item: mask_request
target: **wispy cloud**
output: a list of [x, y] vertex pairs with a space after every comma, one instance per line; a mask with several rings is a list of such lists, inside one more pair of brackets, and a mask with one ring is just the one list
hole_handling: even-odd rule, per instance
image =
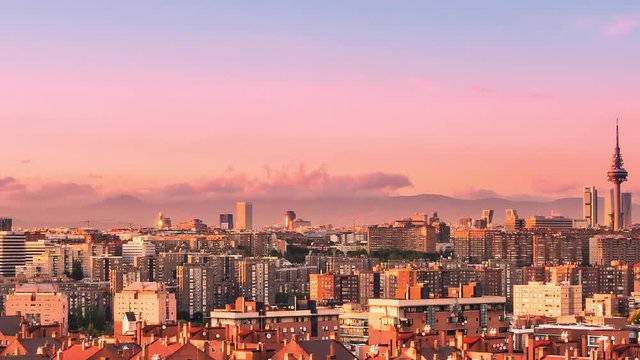
[[552, 99], [552, 95], [547, 93], [536, 91], [513, 91], [497, 89], [479, 85], [474, 85], [469, 87], [469, 91], [472, 95], [480, 97], [488, 97], [509, 100], [516, 100], [525, 101], [529, 100], [534, 101], [542, 101]]
[[532, 189], [536, 192], [542, 194], [547, 194], [560, 195], [569, 193], [573, 194], [577, 188], [577, 184], [574, 182], [567, 182], [559, 181], [548, 179], [535, 179], [532, 183]]
[[472, 200], [492, 198], [496, 198], [503, 197], [495, 191], [488, 189], [477, 188], [470, 186], [467, 187], [461, 188], [455, 190], [452, 195], [455, 197], [459, 198]]
[[640, 15], [621, 15], [615, 17], [612, 19], [602, 27], [602, 34], [606, 37], [619, 37], [633, 32], [640, 27]]

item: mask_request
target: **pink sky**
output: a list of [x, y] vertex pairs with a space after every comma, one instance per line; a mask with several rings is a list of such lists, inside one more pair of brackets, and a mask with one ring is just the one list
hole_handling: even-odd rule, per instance
[[[176, 34], [159, 26], [160, 19], [143, 19], [139, 29], [133, 27], [137, 17], [119, 19], [95, 25], [54, 15], [50, 29], [32, 27], [28, 16], [0, 36], [0, 68], [0, 108], [3, 160], [0, 176], [0, 198], [9, 203], [32, 204], [29, 200], [60, 201], [60, 196], [72, 195], [80, 202], [123, 193], [157, 196], [272, 196], [367, 195], [436, 193], [467, 197], [497, 194], [556, 198], [579, 195], [580, 186], [592, 184], [604, 189], [612, 151], [615, 119], [620, 117], [623, 155], [630, 174], [629, 190], [639, 190], [634, 174], [640, 174], [640, 148], [634, 143], [640, 134], [640, 84], [638, 38], [639, 17], [617, 9], [595, 15], [542, 15], [533, 13], [507, 18], [513, 34], [489, 27], [490, 19], [476, 20], [480, 35], [461, 28], [429, 27], [406, 13], [395, 22], [374, 13], [360, 28], [348, 24], [350, 19], [336, 19], [335, 29], [294, 24], [258, 24], [264, 28], [229, 34], [211, 25], [182, 29]], [[437, 29], [445, 35], [428, 38]], [[183, 16], [196, 16], [185, 10]]]

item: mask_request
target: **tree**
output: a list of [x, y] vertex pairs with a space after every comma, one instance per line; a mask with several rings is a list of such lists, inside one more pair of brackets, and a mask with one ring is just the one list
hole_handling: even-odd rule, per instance
[[77, 281], [84, 279], [84, 275], [82, 267], [82, 261], [77, 259], [73, 260], [72, 267], [71, 278], [72, 278]]

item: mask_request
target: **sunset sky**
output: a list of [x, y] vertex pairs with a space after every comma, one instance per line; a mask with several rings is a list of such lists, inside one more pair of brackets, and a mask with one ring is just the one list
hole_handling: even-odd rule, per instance
[[607, 188], [606, 175], [614, 145], [615, 118], [620, 118], [623, 157], [630, 175], [625, 189], [640, 193], [640, 47], [640, 1], [188, 1], [51, 1], [7, 0], [0, 3], [0, 200], [5, 204], [37, 204], [50, 201], [88, 202], [123, 193], [151, 198], [224, 197], [234, 198], [340, 196], [435, 193], [467, 198], [494, 196], [555, 198], [579, 195], [583, 184]]

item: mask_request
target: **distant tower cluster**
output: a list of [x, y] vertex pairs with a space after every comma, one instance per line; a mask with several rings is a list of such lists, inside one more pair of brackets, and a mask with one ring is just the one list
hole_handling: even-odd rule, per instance
[[294, 228], [294, 222], [296, 219], [296, 214], [294, 211], [290, 210], [285, 213], [285, 227], [288, 231], [292, 231]]
[[627, 181], [628, 173], [623, 167], [624, 163], [622, 157], [619, 144], [619, 136], [618, 125], [616, 121], [616, 145], [613, 156], [611, 168], [607, 173], [609, 181], [613, 183], [612, 215], [612, 229], [616, 231], [622, 230], [624, 226], [623, 219], [623, 197], [621, 191], [621, 183]]
[[252, 203], [248, 202], [237, 202], [236, 207], [236, 228], [239, 230], [252, 230], [253, 226], [252, 221]]

